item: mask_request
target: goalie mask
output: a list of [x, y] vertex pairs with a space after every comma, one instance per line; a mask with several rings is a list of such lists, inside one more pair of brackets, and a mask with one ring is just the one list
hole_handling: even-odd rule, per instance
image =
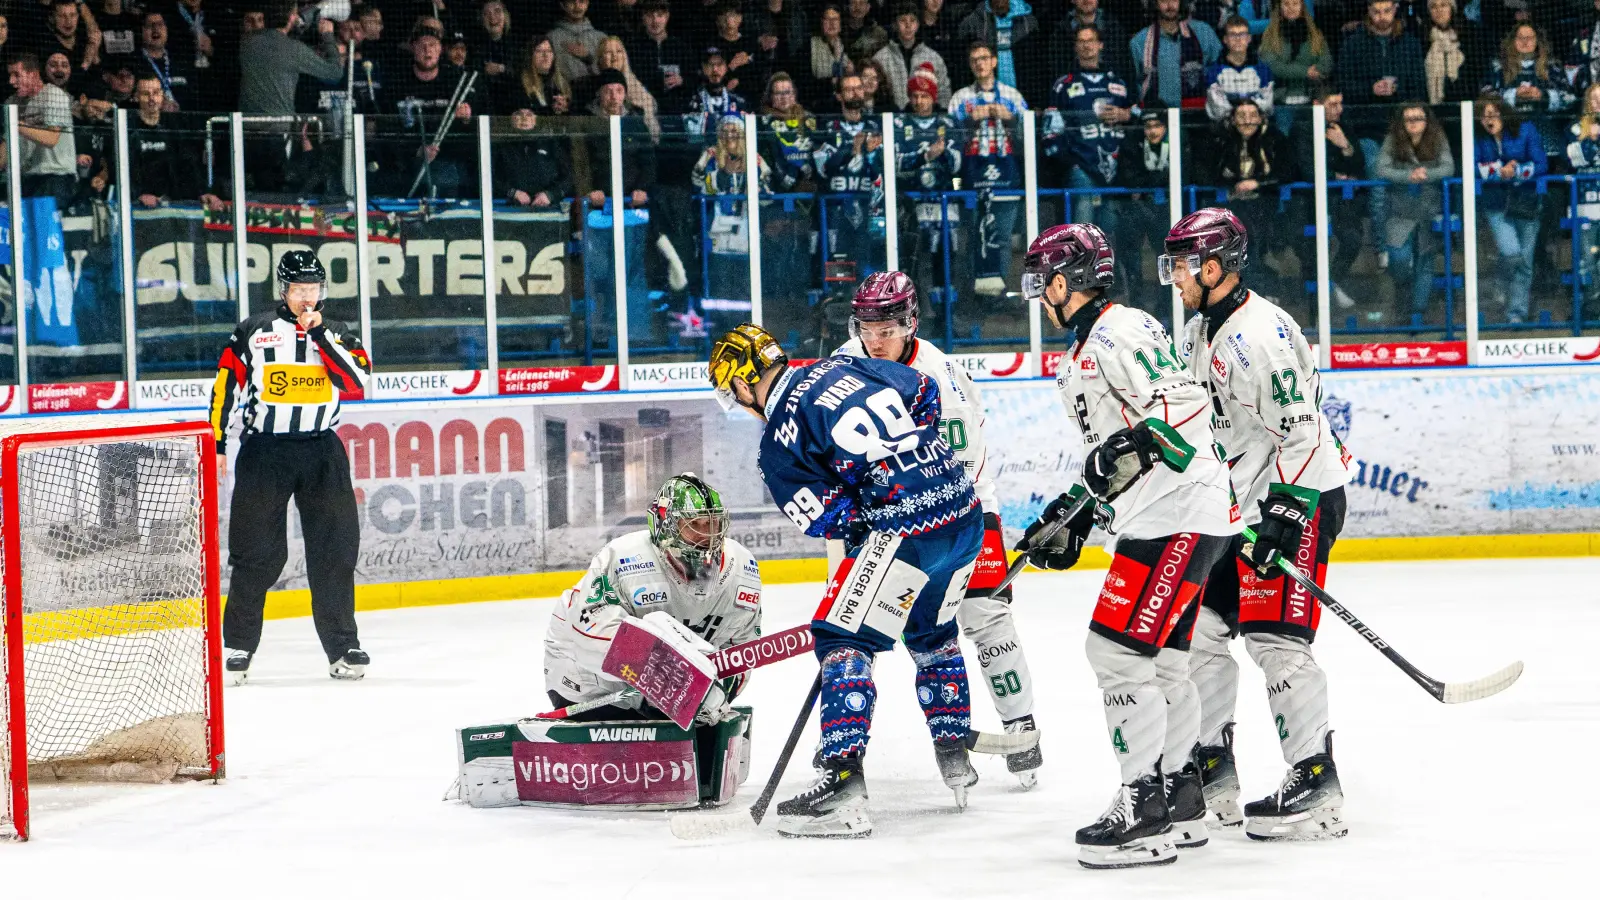
[[327, 275], [325, 269], [314, 253], [304, 250], [294, 250], [285, 253], [279, 260], [276, 270], [280, 302], [287, 303], [291, 284], [314, 284], [319, 286], [317, 302], [313, 309], [320, 312], [327, 295]]
[[697, 580], [717, 572], [722, 564], [724, 545], [729, 525], [729, 517], [719, 494], [701, 479], [690, 472], [668, 478], [647, 511], [648, 529], [652, 542], [686, 579]]

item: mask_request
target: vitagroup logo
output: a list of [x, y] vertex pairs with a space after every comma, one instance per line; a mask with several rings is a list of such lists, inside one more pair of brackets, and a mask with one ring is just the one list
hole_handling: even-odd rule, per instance
[[691, 741], [660, 742], [641, 740], [630, 734], [623, 741], [579, 743], [515, 742], [512, 749], [519, 800], [572, 805], [658, 804], [667, 805], [692, 804], [698, 800], [698, 776]]

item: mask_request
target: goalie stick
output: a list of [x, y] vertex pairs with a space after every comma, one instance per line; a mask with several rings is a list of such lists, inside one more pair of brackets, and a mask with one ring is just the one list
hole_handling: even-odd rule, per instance
[[[1274, 560], [1282, 571], [1327, 608], [1333, 614], [1352, 628], [1402, 671], [1440, 702], [1450, 704], [1469, 702], [1492, 696], [1505, 690], [1517, 681], [1525, 665], [1517, 661], [1492, 674], [1473, 681], [1449, 683], [1433, 678], [1414, 666], [1364, 623], [1288, 560], [1274, 551]], [[1246, 526], [1242, 532], [1246, 541], [1252, 543], [1257, 539], [1254, 530]]]

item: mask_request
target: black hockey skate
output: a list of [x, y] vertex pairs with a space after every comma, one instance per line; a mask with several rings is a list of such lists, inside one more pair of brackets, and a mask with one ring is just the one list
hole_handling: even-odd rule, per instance
[[864, 838], [871, 835], [872, 827], [867, 808], [868, 794], [860, 756], [851, 758], [827, 760], [820, 762], [818, 781], [806, 791], [777, 805], [779, 834], [791, 837]]
[[979, 779], [978, 773], [971, 765], [967, 748], [959, 742], [934, 743], [936, 760], [944, 783], [953, 790], [958, 809], [964, 810], [967, 804], [967, 789], [977, 783]]
[[252, 652], [234, 649], [225, 649], [224, 669], [230, 684], [236, 686], [245, 683], [253, 656]]
[[[1030, 790], [1037, 785], [1038, 770], [1042, 765], [1042, 752], [1037, 745], [1027, 751], [1006, 755], [1007, 770], [1016, 775], [1022, 787], [1026, 790]], [[1032, 714], [1004, 723], [1006, 733], [1012, 734], [1037, 730]]]
[[1202, 782], [1205, 803], [1209, 811], [1217, 817], [1218, 824], [1224, 827], [1238, 826], [1244, 821], [1239, 802], [1241, 792], [1237, 774], [1233, 749], [1234, 739], [1234, 723], [1229, 722], [1222, 728], [1222, 745], [1207, 746], [1203, 745], [1197, 749], [1195, 759]]
[[336, 680], [361, 680], [364, 676], [365, 669], [370, 663], [370, 659], [367, 653], [360, 649], [350, 649], [345, 652], [342, 657], [329, 664], [329, 675]]
[[1079, 861], [1085, 868], [1110, 869], [1171, 864], [1177, 859], [1177, 850], [1172, 838], [1172, 824], [1161, 777], [1151, 773], [1119, 788], [1110, 806], [1096, 823], [1076, 831], [1076, 841], [1080, 848]]
[[1291, 767], [1277, 792], [1261, 800], [1248, 803], [1244, 809], [1247, 836], [1257, 840], [1312, 840], [1343, 837], [1349, 832], [1342, 818], [1342, 791], [1332, 753], [1332, 731], [1325, 738], [1325, 752], [1306, 758]]
[[1164, 775], [1163, 781], [1172, 825], [1172, 836], [1177, 848], [1197, 848], [1206, 845], [1209, 839], [1205, 822], [1207, 812], [1200, 774], [1192, 759], [1179, 773]]

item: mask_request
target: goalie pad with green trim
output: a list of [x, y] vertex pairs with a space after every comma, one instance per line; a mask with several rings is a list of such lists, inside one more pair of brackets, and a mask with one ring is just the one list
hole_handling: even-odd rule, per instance
[[731, 717], [719, 723], [683, 729], [667, 720], [578, 722], [526, 718], [515, 723], [457, 729], [458, 777], [446, 799], [460, 799], [475, 807], [488, 808], [520, 805], [578, 808], [600, 807], [636, 810], [670, 810], [727, 804], [749, 775], [751, 708], [735, 706]]

